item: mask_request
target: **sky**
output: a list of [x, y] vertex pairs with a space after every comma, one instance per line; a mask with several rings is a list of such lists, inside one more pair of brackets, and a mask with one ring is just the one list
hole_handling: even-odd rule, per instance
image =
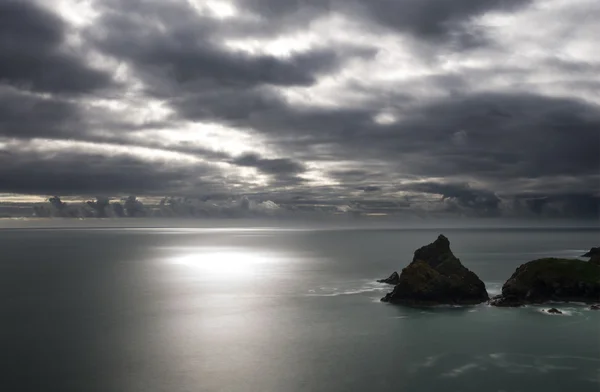
[[117, 200], [127, 197], [206, 207], [286, 214], [310, 212], [378, 216], [558, 217], [599, 219], [600, 213], [600, 35], [600, 3], [596, 0], [301, 0], [247, 0], [217, 1], [189, 0], [2, 0], [0, 10], [0, 202], [29, 202], [56, 196], [85, 200]]

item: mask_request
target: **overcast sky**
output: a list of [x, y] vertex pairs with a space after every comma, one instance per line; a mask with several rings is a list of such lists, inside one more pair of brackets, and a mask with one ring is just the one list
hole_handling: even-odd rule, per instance
[[341, 213], [388, 214], [455, 214], [463, 216], [556, 216], [598, 218], [600, 206], [600, 2], [596, 0], [249, 0], [227, 1], [179, 0], [1, 0], [0, 13], [0, 193], [10, 201], [26, 195], [94, 197], [153, 197], [174, 196], [245, 203], [289, 210], [323, 209]]

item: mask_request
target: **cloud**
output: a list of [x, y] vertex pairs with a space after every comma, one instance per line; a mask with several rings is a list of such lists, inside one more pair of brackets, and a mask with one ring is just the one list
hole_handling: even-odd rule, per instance
[[4, 83], [34, 91], [41, 92], [64, 94], [79, 94], [95, 91], [110, 86], [112, 82], [110, 75], [89, 66], [80, 58], [65, 47], [65, 40], [68, 29], [66, 23], [50, 11], [31, 1], [7, 0], [0, 3], [0, 45], [0, 83]]
[[[381, 141], [374, 141], [382, 147], [387, 147], [389, 153], [411, 150], [425, 155], [415, 158], [413, 169], [419, 169], [425, 174], [436, 176], [458, 173], [494, 177], [535, 177], [553, 175], [594, 175], [600, 164], [600, 147], [597, 130], [600, 126], [600, 108], [576, 99], [552, 98], [528, 94], [491, 94], [487, 93], [442, 99], [425, 105], [408, 114], [403, 121], [380, 134]], [[468, 137], [460, 143], [456, 143], [456, 132], [464, 132]]]
[[523, 195], [515, 197], [512, 201], [512, 204], [507, 206], [508, 213], [519, 216], [552, 217], [567, 217], [600, 220], [600, 195], [596, 194], [576, 193], [570, 194], [540, 195]]
[[361, 2], [361, 10], [366, 10], [369, 16], [380, 23], [390, 28], [408, 32], [419, 38], [436, 41], [449, 41], [454, 44], [455, 49], [467, 48], [485, 43], [485, 37], [484, 32], [471, 23], [474, 17], [492, 11], [512, 11], [531, 2], [526, 0], [511, 0], [507, 1], [487, 0], [464, 0], [452, 2], [441, 0], [411, 0], [405, 1], [379, 0]]
[[0, 86], [0, 136], [23, 139], [35, 137], [60, 137], [64, 138], [73, 137], [84, 123], [76, 106], [66, 101], [55, 99], [49, 99], [19, 91], [9, 87]]
[[441, 195], [447, 210], [464, 212], [479, 215], [489, 215], [494, 216], [500, 214], [501, 199], [493, 192], [483, 189], [474, 188], [470, 185], [465, 183], [450, 183], [428, 182], [409, 184], [405, 189], [416, 192]]
[[[600, 182], [600, 99], [594, 89], [600, 60], [595, 49], [598, 26], [582, 15], [596, 15], [600, 8], [586, 0], [540, 2], [515, 0], [298, 1], [252, 0], [214, 3], [205, 1], [102, 0], [83, 4], [9, 0], [0, 4], [0, 49], [4, 55], [0, 61], [0, 192], [99, 198], [77, 207], [78, 214], [127, 216], [144, 197], [164, 198], [161, 206], [139, 209], [149, 216], [258, 216], [262, 214], [384, 215], [427, 215], [597, 217]], [[68, 13], [68, 5], [90, 8], [84, 16]], [[136, 199], [105, 204], [108, 197], [116, 200], [136, 194]], [[551, 50], [557, 41], [564, 50]], [[543, 32], [530, 26], [548, 26]]]
[[188, 192], [213, 191], [223, 188], [219, 183], [219, 170], [211, 166], [200, 163], [175, 164], [159, 159], [142, 158], [125, 152], [114, 153], [106, 150], [90, 149], [87, 145], [88, 151], [80, 146], [78, 150], [71, 150], [67, 144], [51, 150], [40, 149], [40, 144], [20, 144], [11, 144], [11, 149], [16, 154], [6, 157], [0, 156], [0, 180], [3, 192], [27, 194], [81, 195], [164, 194], [184, 194]]
[[[198, 93], [203, 90], [210, 91], [215, 88], [225, 88], [241, 90], [263, 85], [284, 86], [313, 84], [317, 75], [337, 68], [343, 60], [344, 50], [331, 48], [293, 54], [285, 58], [268, 55], [252, 55], [244, 52], [228, 49], [216, 39], [218, 34], [226, 36], [229, 31], [222, 26], [231, 26], [230, 30], [235, 30], [236, 23], [220, 24], [198, 13], [189, 2], [177, 1], [166, 4], [134, 1], [130, 4], [112, 3], [89, 34], [96, 46], [105, 53], [129, 62], [146, 82], [153, 82], [149, 92], [159, 95], [169, 94], [169, 90], [179, 93], [183, 91]], [[353, 48], [348, 48], [349, 55], [368, 55], [373, 53]]]
[[367, 186], [363, 187], [359, 187], [358, 189], [363, 191], [366, 192], [374, 192], [381, 191], [382, 189], [381, 187], [375, 186]]
[[294, 183], [298, 183], [303, 181], [303, 179], [297, 176], [305, 171], [305, 167], [301, 164], [290, 159], [284, 158], [269, 159], [263, 158], [256, 154], [248, 153], [234, 159], [232, 162], [236, 165], [244, 167], [253, 167], [266, 174], [274, 176], [279, 182]]
[[107, 216], [107, 210], [110, 206], [110, 202], [109, 198], [105, 197], [97, 197], [95, 201], [87, 201], [86, 203], [93, 211], [94, 209], [94, 216], [101, 218], [103, 218]]
[[402, 1], [386, 0], [364, 0], [296, 1], [282, 2], [275, 0], [246, 0], [236, 2], [239, 8], [251, 7], [255, 14], [267, 20], [279, 20], [282, 27], [298, 24], [329, 14], [340, 14], [360, 20], [371, 27], [378, 26], [400, 32], [408, 33], [417, 38], [436, 43], [451, 43], [456, 50], [484, 44], [486, 40], [485, 32], [472, 22], [474, 18], [491, 11], [502, 12], [510, 12], [531, 4], [530, 0], [510, 0], [506, 1], [488, 0], [465, 0], [450, 2], [442, 0], [406, 0]]

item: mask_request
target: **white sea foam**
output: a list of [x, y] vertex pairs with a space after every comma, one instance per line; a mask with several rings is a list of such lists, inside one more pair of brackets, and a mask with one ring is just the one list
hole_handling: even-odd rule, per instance
[[[576, 371], [579, 367], [574, 364], [572, 360], [595, 361], [600, 361], [599, 359], [588, 357], [565, 356], [555, 355], [538, 356], [529, 354], [515, 353], [491, 353], [488, 361], [484, 360], [493, 366], [500, 368], [512, 373], [548, 373], [556, 371]], [[560, 361], [566, 361], [564, 364]]]
[[377, 292], [390, 291], [392, 286], [370, 281], [352, 281], [339, 285], [345, 287], [328, 287], [324, 286], [314, 289], [309, 290], [306, 296], [327, 297], [333, 297], [345, 295], [353, 295], [372, 292]]
[[503, 283], [501, 282], [484, 282], [488, 293], [491, 297], [501, 294], [502, 287]]
[[442, 374], [443, 377], [458, 377], [467, 372], [471, 370], [473, 370], [479, 368], [479, 365], [476, 363], [469, 363], [464, 365], [451, 370], [451, 371]]
[[426, 368], [430, 368], [434, 367], [441, 358], [447, 354], [437, 354], [439, 355], [435, 355], [429, 356], [422, 362], [414, 364], [411, 367], [411, 372], [415, 373], [422, 369]]
[[562, 313], [560, 314], [551, 313], [547, 312], [552, 308], [540, 308], [536, 310], [546, 315], [555, 316], [571, 316], [578, 315], [581, 314], [571, 308], [564, 309], [566, 308], [555, 308], [557, 309]]

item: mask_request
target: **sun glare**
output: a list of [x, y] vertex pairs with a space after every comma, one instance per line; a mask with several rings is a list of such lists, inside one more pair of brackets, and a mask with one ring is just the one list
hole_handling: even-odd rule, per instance
[[247, 279], [259, 275], [265, 265], [275, 262], [275, 258], [272, 255], [257, 253], [253, 250], [233, 250], [230, 248], [205, 248], [200, 252], [181, 254], [169, 259], [169, 264], [186, 267], [205, 276], [213, 278], [240, 279]]

